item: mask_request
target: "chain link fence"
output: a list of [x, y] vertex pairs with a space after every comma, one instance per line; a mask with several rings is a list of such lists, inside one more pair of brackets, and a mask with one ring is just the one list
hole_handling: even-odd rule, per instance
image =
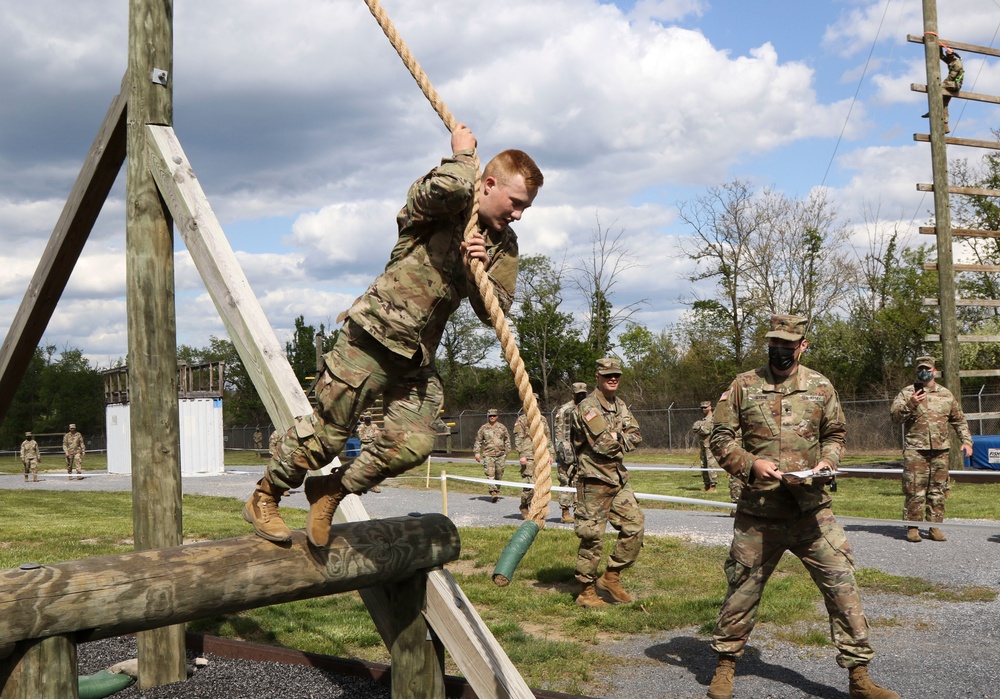
[[[850, 452], [871, 452], [902, 451], [904, 428], [892, 422], [890, 415], [891, 399], [842, 401], [848, 428], [847, 447]], [[644, 447], [671, 451], [696, 449], [699, 441], [692, 429], [693, 424], [702, 418], [700, 407], [672, 407], [662, 409], [633, 411], [641, 429]], [[968, 420], [972, 435], [1000, 435], [1000, 419], [976, 419], [973, 414], [1000, 412], [1000, 394], [981, 394], [962, 397], [963, 412], [974, 417]], [[452, 425], [452, 448], [457, 451], [472, 451], [478, 428], [487, 422], [485, 411], [464, 411], [460, 414], [444, 417], [445, 422]], [[501, 412], [499, 419], [513, 435], [513, 427], [519, 412]], [[545, 413], [552, 429], [555, 414], [554, 410]]]

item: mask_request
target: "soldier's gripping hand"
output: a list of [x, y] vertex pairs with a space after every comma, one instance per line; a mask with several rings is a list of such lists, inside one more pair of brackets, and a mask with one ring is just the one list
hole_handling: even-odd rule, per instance
[[752, 474], [755, 479], [764, 480], [781, 480], [782, 474], [775, 464], [769, 460], [761, 458], [757, 458], [754, 462], [751, 469]]
[[468, 240], [461, 242], [461, 249], [465, 256], [467, 264], [472, 259], [478, 259], [484, 264], [489, 261], [486, 251], [486, 243], [485, 239], [480, 232], [476, 231], [470, 235]]

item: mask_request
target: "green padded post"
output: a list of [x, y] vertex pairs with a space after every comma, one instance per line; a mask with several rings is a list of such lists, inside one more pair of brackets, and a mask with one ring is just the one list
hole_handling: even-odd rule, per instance
[[499, 558], [493, 574], [493, 581], [497, 586], [502, 587], [509, 585], [515, 569], [532, 543], [540, 528], [538, 524], [532, 520], [524, 521], [516, 531]]

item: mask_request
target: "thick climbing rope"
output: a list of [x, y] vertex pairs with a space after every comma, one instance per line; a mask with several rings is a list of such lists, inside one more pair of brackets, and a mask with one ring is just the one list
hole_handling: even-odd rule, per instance
[[[514, 338], [481, 260], [471, 258], [470, 263], [476, 284], [502, 347], [504, 355], [510, 367], [529, 422], [535, 468], [535, 487], [527, 519], [535, 523], [539, 529], [543, 527], [551, 497], [551, 463], [548, 440], [543, 429], [543, 418], [534, 396], [526, 370]], [[364, 0], [367, 6], [394, 48], [449, 132], [455, 131], [457, 123], [413, 55], [400, 36], [378, 0]], [[479, 157], [475, 155], [476, 180], [470, 216], [464, 235], [466, 241], [478, 228], [478, 213], [481, 178]]]

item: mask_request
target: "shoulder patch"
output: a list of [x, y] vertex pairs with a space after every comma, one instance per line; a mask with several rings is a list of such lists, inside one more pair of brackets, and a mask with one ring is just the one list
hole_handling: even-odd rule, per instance
[[589, 423], [597, 417], [598, 417], [598, 412], [594, 409], [590, 409], [584, 416], [584, 420]]
[[719, 402], [726, 401], [730, 395], [730, 391], [726, 390], [719, 398]]

